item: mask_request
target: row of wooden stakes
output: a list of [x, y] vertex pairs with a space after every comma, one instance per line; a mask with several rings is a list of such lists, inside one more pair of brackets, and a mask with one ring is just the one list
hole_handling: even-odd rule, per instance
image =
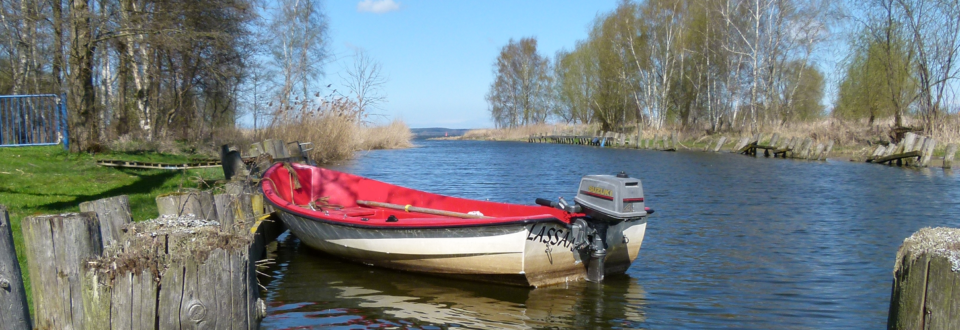
[[547, 143], [589, 145], [605, 147], [617, 147], [658, 150], [665, 151], [675, 151], [680, 145], [677, 133], [673, 132], [662, 136], [656, 135], [651, 139], [643, 139], [638, 137], [631, 139], [630, 135], [625, 133], [605, 132], [600, 131], [597, 135], [590, 136], [570, 135], [530, 135], [527, 142], [534, 143]]
[[[754, 156], [758, 156], [760, 149], [765, 157], [774, 157], [813, 160], [825, 160], [831, 151], [834, 145], [834, 141], [829, 141], [825, 144], [817, 142], [810, 138], [799, 138], [791, 137], [787, 139], [781, 139], [780, 133], [774, 133], [766, 143], [762, 143], [763, 139], [763, 133], [757, 133], [752, 138], [748, 137], [742, 137], [733, 148], [735, 152], [742, 154]], [[718, 151], [726, 141], [725, 137], [721, 137], [716, 146], [714, 151]]]
[[[19, 297], [0, 302], [11, 311], [2, 311], [4, 329], [102, 329], [232, 328], [237, 329], [257, 329], [266, 312], [256, 277], [256, 264], [265, 254], [265, 245], [283, 231], [279, 222], [257, 222], [266, 215], [261, 196], [250, 193], [250, 188], [245, 182], [231, 182], [227, 187], [228, 193], [213, 195], [208, 190], [170, 194], [157, 197], [160, 219], [131, 223], [128, 197], [124, 195], [81, 203], [81, 213], [31, 216], [23, 218], [22, 227], [34, 303], [34, 319], [30, 319], [20, 276], [16, 254], [11, 244], [0, 244], [3, 267], [2, 278], [10, 292], [20, 293]], [[0, 237], [11, 237], [6, 209], [0, 205]]]
[[[866, 162], [891, 165], [928, 167], [937, 144], [936, 140], [930, 137], [921, 136], [911, 132], [907, 132], [904, 136], [900, 144], [892, 143], [885, 145], [878, 145], [869, 157], [867, 157]], [[951, 168], [958, 147], [957, 144], [951, 143], [946, 148], [943, 160], [943, 168], [947, 169]]]

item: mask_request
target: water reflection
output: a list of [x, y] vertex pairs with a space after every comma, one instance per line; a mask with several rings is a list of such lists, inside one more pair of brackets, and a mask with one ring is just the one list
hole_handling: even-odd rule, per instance
[[604, 285], [582, 282], [536, 289], [479, 283], [404, 273], [350, 263], [304, 247], [293, 235], [285, 235], [276, 257], [278, 264], [273, 270], [273, 280], [267, 280], [268, 317], [263, 321], [263, 328], [277, 328], [358, 326], [367, 327], [393, 326], [414, 327], [460, 327], [482, 329], [519, 329], [549, 327], [573, 328], [590, 327], [639, 327], [644, 320], [644, 291], [636, 281], [626, 276], [610, 277]]

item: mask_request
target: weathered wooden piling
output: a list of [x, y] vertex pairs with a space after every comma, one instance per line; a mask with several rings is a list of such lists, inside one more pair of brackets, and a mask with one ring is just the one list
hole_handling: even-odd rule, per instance
[[31, 216], [23, 218], [22, 229], [29, 269], [31, 276], [36, 329], [76, 329], [97, 328], [92, 325], [88, 327], [84, 324], [84, 306], [82, 296], [82, 261], [100, 256], [102, 251], [102, 243], [96, 214], [91, 212], [55, 215]]
[[953, 161], [958, 148], [958, 144], [952, 143], [947, 146], [944, 157], [943, 164], [943, 169], [948, 169], [952, 168]]
[[907, 132], [904, 138], [901, 142], [902, 147], [903, 145], [904, 152], [909, 152], [914, 150], [914, 145], [916, 142], [917, 136], [916, 134], [911, 132]]
[[727, 139], [725, 136], [721, 136], [719, 140], [717, 141], [716, 146], [715, 146], [713, 151], [718, 153], [725, 143]]
[[747, 137], [741, 137], [741, 138], [738, 142], [734, 147], [734, 150], [738, 152], [743, 148], [749, 143], [749, 138]]
[[932, 158], [937, 143], [936, 139], [931, 138], [926, 139], [921, 153], [920, 162], [920, 166], [927, 167], [931, 158]]
[[255, 276], [255, 263], [250, 257], [250, 233], [233, 234], [220, 231], [217, 221], [208, 221], [190, 216], [177, 217], [167, 215], [154, 220], [137, 223], [129, 227], [123, 238], [125, 248], [109, 248], [101, 258], [89, 261], [84, 267], [83, 296], [85, 306], [91, 306], [86, 316], [87, 324], [106, 324], [115, 329], [170, 329], [175, 328], [256, 329], [263, 314], [263, 304], [260, 298]]
[[255, 220], [254, 215], [253, 203], [251, 194], [220, 194], [214, 196], [215, 204], [221, 230], [228, 233], [248, 232]]
[[960, 329], [960, 304], [957, 299], [957, 290], [960, 290], [960, 229], [942, 228], [924, 228], [905, 239], [897, 254], [894, 272], [894, 279], [889, 308], [887, 329]]
[[202, 219], [213, 220], [218, 220], [213, 195], [208, 191], [193, 191], [189, 192], [184, 192], [161, 195], [156, 198], [159, 215], [168, 215], [181, 216], [189, 214], [193, 214]]
[[79, 206], [81, 212], [92, 212], [96, 214], [98, 219], [102, 243], [104, 248], [115, 242], [120, 238], [122, 228], [132, 222], [132, 218], [129, 203], [129, 198], [125, 195], [119, 196], [81, 203]]
[[0, 327], [12, 330], [31, 329], [32, 325], [26, 298], [26, 293], [23, 282], [21, 269], [18, 260], [13, 240], [11, 225], [6, 207], [0, 204]]
[[826, 148], [822, 156], [822, 159], [825, 160], [829, 155], [834, 145], [834, 141], [833, 140], [829, 140], [826, 146]]

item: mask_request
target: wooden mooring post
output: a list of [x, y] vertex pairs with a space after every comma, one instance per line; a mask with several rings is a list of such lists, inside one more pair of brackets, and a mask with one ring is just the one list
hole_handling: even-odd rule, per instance
[[719, 152], [723, 146], [726, 142], [727, 138], [725, 136], [721, 136], [717, 142], [716, 145], [713, 150], [715, 152]]
[[952, 143], [947, 146], [944, 157], [943, 164], [943, 169], [951, 169], [953, 164], [954, 158], [958, 148], [958, 144]]
[[[82, 208], [96, 210], [92, 212], [26, 217], [23, 221], [23, 233], [31, 276], [36, 327], [43, 329], [166, 329], [173, 328], [256, 329], [265, 313], [265, 305], [260, 298], [256, 274], [256, 262], [262, 255], [266, 240], [273, 240], [278, 232], [266, 238], [256, 221], [264, 211], [261, 196], [244, 193], [249, 188], [239, 187], [240, 194], [212, 196], [209, 203], [198, 202], [210, 192], [192, 192], [158, 197], [158, 207], [164, 215], [157, 219], [134, 223], [128, 222], [130, 212], [126, 195], [85, 203]], [[19, 327], [17, 322], [7, 319], [16, 315], [6, 311], [7, 304], [0, 304], [0, 328], [27, 329], [30, 325]], [[0, 264], [0, 278], [7, 278], [8, 265], [19, 265], [15, 260]], [[7, 222], [5, 209], [0, 205], [0, 235]], [[105, 244], [102, 236], [115, 235], [112, 243]], [[0, 303], [5, 303], [7, 295], [0, 291]], [[0, 244], [0, 257], [5, 256], [4, 244]], [[108, 230], [102, 224], [117, 225]], [[23, 281], [9, 280], [22, 286]]]
[[[28, 216], [22, 220], [22, 230], [31, 279], [36, 329], [86, 329], [84, 307], [82, 296], [82, 272], [83, 262], [101, 255], [102, 245], [99, 226], [96, 214], [91, 212], [54, 215]], [[89, 328], [96, 328], [92, 323]]]
[[132, 218], [129, 205], [129, 198], [125, 195], [119, 196], [81, 203], [79, 206], [81, 212], [92, 212], [96, 214], [98, 219], [103, 247], [103, 249], [120, 239], [122, 228], [132, 222]]
[[897, 254], [894, 272], [894, 279], [889, 308], [887, 329], [927, 329], [932, 330], [960, 329], [960, 305], [957, 294], [960, 289], [960, 229], [942, 228], [924, 228], [905, 239]]
[[7, 209], [4, 205], [0, 205], [0, 327], [12, 330], [31, 329], [32, 325], [26, 298], [26, 293], [23, 282], [21, 270], [16, 253]]

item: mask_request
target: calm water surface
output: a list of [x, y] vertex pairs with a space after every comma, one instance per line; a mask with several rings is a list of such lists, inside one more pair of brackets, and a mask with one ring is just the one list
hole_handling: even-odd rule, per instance
[[903, 239], [926, 225], [960, 227], [960, 187], [957, 176], [939, 169], [914, 170], [832, 160], [824, 163], [748, 157], [730, 154], [603, 149], [592, 147], [508, 142], [420, 141], [415, 149], [368, 152], [337, 169], [412, 188], [462, 197], [532, 205], [535, 197], [572, 199], [583, 174], [613, 174], [622, 170], [642, 180], [648, 206], [658, 211], [650, 217], [640, 256], [624, 276], [610, 277], [601, 285], [579, 283], [536, 289], [474, 283], [399, 272], [348, 263], [309, 249], [291, 235], [283, 236], [275, 266], [267, 271], [274, 278], [262, 280], [267, 289], [268, 315], [262, 328], [363, 328], [386, 327], [419, 328], [608, 328], [869, 329], [885, 328], [895, 253]]

